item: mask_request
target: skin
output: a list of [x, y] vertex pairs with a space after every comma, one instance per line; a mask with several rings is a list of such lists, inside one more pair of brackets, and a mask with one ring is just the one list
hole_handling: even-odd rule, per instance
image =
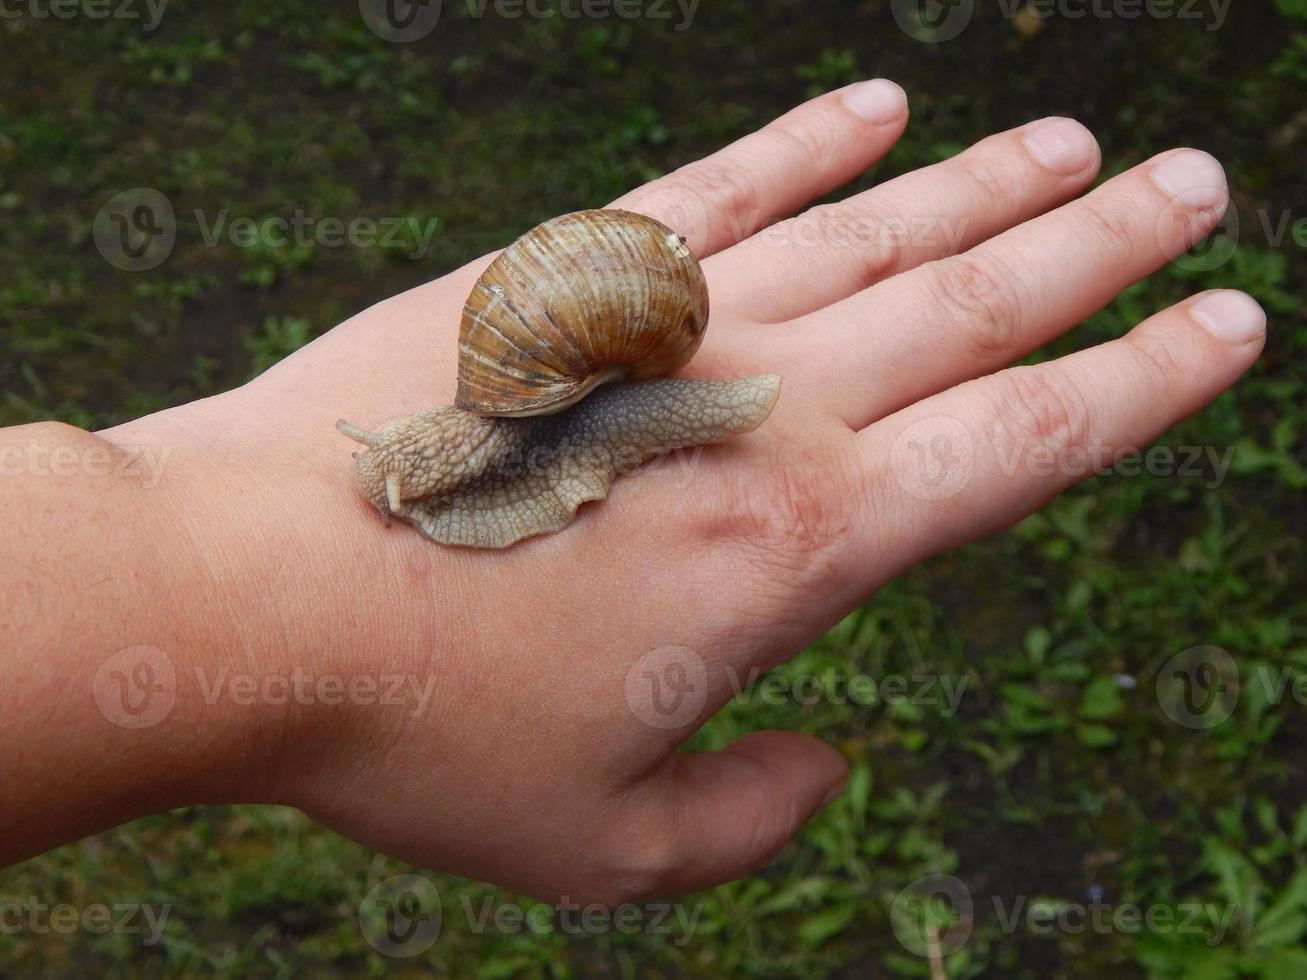
[[[1156, 314], [1121, 338], [1038, 366], [1008, 367], [1186, 249], [1215, 226], [1228, 201], [1223, 172], [1208, 155], [1173, 149], [1088, 191], [1101, 159], [1090, 134], [1070, 120], [1047, 120], [992, 137], [949, 160], [782, 222], [883, 156], [905, 127], [908, 109], [897, 86], [876, 81], [825, 95], [715, 155], [628, 194], [617, 205], [656, 216], [688, 237], [708, 276], [714, 308], [704, 347], [683, 376], [716, 379], [781, 374], [783, 394], [764, 426], [679, 463], [655, 463], [625, 477], [566, 530], [492, 553], [436, 546], [399, 524], [387, 529], [352, 486], [351, 442], [333, 428], [341, 416], [365, 428], [453, 398], [458, 311], [489, 257], [359, 314], [241, 389], [92, 435], [53, 422], [0, 431], [0, 460], [65, 449], [79, 462], [103, 452], [170, 452], [158, 483], [85, 465], [0, 480], [3, 535], [0, 859], [8, 863], [148, 812], [191, 802], [267, 801], [297, 806], [344, 834], [415, 864], [501, 883], [547, 899], [612, 902], [715, 885], [764, 866], [807, 818], [841, 791], [846, 766], [835, 750], [800, 733], [757, 732], [716, 753], [678, 753], [677, 746], [732, 695], [729, 672], [769, 667], [792, 655], [897, 574], [929, 555], [1009, 526], [1085, 475], [1085, 466], [1024, 466], [1033, 453], [1106, 447], [1106, 457], [1141, 447], [1231, 385], [1261, 351], [1265, 316], [1241, 293], [1207, 293]], [[223, 670], [264, 680], [299, 670], [346, 680], [404, 673], [432, 686], [425, 708], [344, 699], [211, 696]], [[166, 666], [174, 670], [172, 706], [154, 725], [130, 728], [110, 720], [114, 684], [166, 689]], [[669, 728], [650, 712], [649, 674], [664, 678], [680, 656], [692, 711]], [[894, 226], [915, 234], [859, 236]]]

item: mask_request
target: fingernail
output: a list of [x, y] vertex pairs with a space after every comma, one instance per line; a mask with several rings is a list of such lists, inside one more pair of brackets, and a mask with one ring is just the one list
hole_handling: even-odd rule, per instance
[[1161, 189], [1190, 207], [1201, 208], [1211, 208], [1224, 204], [1228, 196], [1226, 178], [1222, 165], [1208, 153], [1196, 150], [1184, 150], [1169, 157], [1154, 166], [1151, 176], [1153, 180]]
[[1087, 129], [1073, 120], [1064, 118], [1050, 118], [1037, 124], [1023, 134], [1022, 141], [1033, 157], [1050, 170], [1065, 176], [1080, 174], [1090, 166], [1095, 156], [1095, 141]]
[[1234, 290], [1222, 290], [1203, 297], [1190, 307], [1190, 314], [1211, 333], [1219, 339], [1230, 344], [1244, 344], [1260, 338], [1265, 334], [1267, 319], [1264, 310], [1250, 295]]
[[876, 79], [856, 84], [843, 94], [842, 101], [849, 110], [864, 120], [877, 124], [887, 123], [904, 114], [907, 106], [906, 94], [900, 86], [886, 79]]

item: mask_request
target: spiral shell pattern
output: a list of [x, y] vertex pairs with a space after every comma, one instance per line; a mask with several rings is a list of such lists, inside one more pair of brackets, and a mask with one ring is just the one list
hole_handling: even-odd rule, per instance
[[646, 216], [619, 210], [587, 210], [555, 218], [526, 233], [497, 257], [477, 282], [465, 306], [460, 329], [457, 407], [483, 416], [527, 416], [553, 413], [572, 405], [599, 384], [619, 379], [634, 380], [668, 374], [690, 360], [702, 341], [709, 313], [708, 291], [701, 268], [681, 237], [663, 224]]

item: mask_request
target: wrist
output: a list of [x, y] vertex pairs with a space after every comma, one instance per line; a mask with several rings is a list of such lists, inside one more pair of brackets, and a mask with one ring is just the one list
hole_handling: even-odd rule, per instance
[[197, 664], [209, 668], [232, 655], [216, 628], [221, 608], [205, 591], [205, 573], [179, 519], [186, 464], [159, 441], [127, 446], [55, 422], [0, 431], [5, 479], [0, 487], [0, 514], [9, 530], [0, 546], [5, 597], [3, 683], [0, 687], [0, 725], [6, 751], [0, 759], [0, 785], [22, 788], [6, 801], [0, 821], [0, 861], [12, 861], [136, 817], [188, 803], [220, 800], [235, 793], [238, 773], [275, 738], [275, 727], [212, 711], [186, 680]]
[[348, 448], [330, 424], [295, 429], [276, 389], [248, 387], [111, 431], [110, 438], [137, 447], [170, 447], [163, 487], [168, 535], [175, 539], [170, 606], [191, 637], [175, 655], [178, 722], [214, 733], [201, 778], [172, 788], [180, 802], [264, 802], [317, 806], [371, 746], [386, 745], [414, 717], [437, 713], [453, 642], [466, 642], [471, 615], [453, 591], [466, 576], [463, 557], [404, 533], [387, 534], [353, 488]]
[[144, 794], [170, 807], [203, 803], [280, 802], [282, 769], [295, 744], [303, 742], [307, 722], [293, 697], [278, 699], [274, 677], [287, 657], [288, 622], [279, 616], [266, 576], [280, 562], [301, 568], [303, 563], [277, 546], [276, 534], [258, 520], [261, 487], [254, 462], [218, 421], [231, 393], [141, 419], [101, 434], [117, 451], [152, 461], [157, 480], [137, 486], [123, 517], [130, 543], [118, 553], [133, 554], [141, 565], [135, 572], [153, 598], [153, 608], [130, 624], [134, 641], [111, 653], [124, 662], [113, 665], [116, 688], [98, 693], [108, 724], [137, 732], [154, 768]]

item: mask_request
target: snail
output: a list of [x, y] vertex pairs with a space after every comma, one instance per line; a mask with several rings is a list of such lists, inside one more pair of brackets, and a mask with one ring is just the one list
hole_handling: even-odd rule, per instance
[[706, 281], [684, 238], [651, 217], [619, 210], [587, 210], [554, 218], [525, 233], [497, 257], [477, 281], [463, 310], [459, 336], [456, 404], [393, 420], [372, 433], [341, 420], [336, 427], [367, 448], [355, 454], [355, 477], [360, 493], [386, 517], [400, 517], [440, 544], [503, 549], [527, 537], [561, 530], [573, 521], [582, 503], [604, 499], [616, 477], [665, 452], [724, 440], [756, 429], [770, 414], [780, 392], [776, 374], [721, 381], [665, 378], [690, 360], [703, 340], [709, 309]]

